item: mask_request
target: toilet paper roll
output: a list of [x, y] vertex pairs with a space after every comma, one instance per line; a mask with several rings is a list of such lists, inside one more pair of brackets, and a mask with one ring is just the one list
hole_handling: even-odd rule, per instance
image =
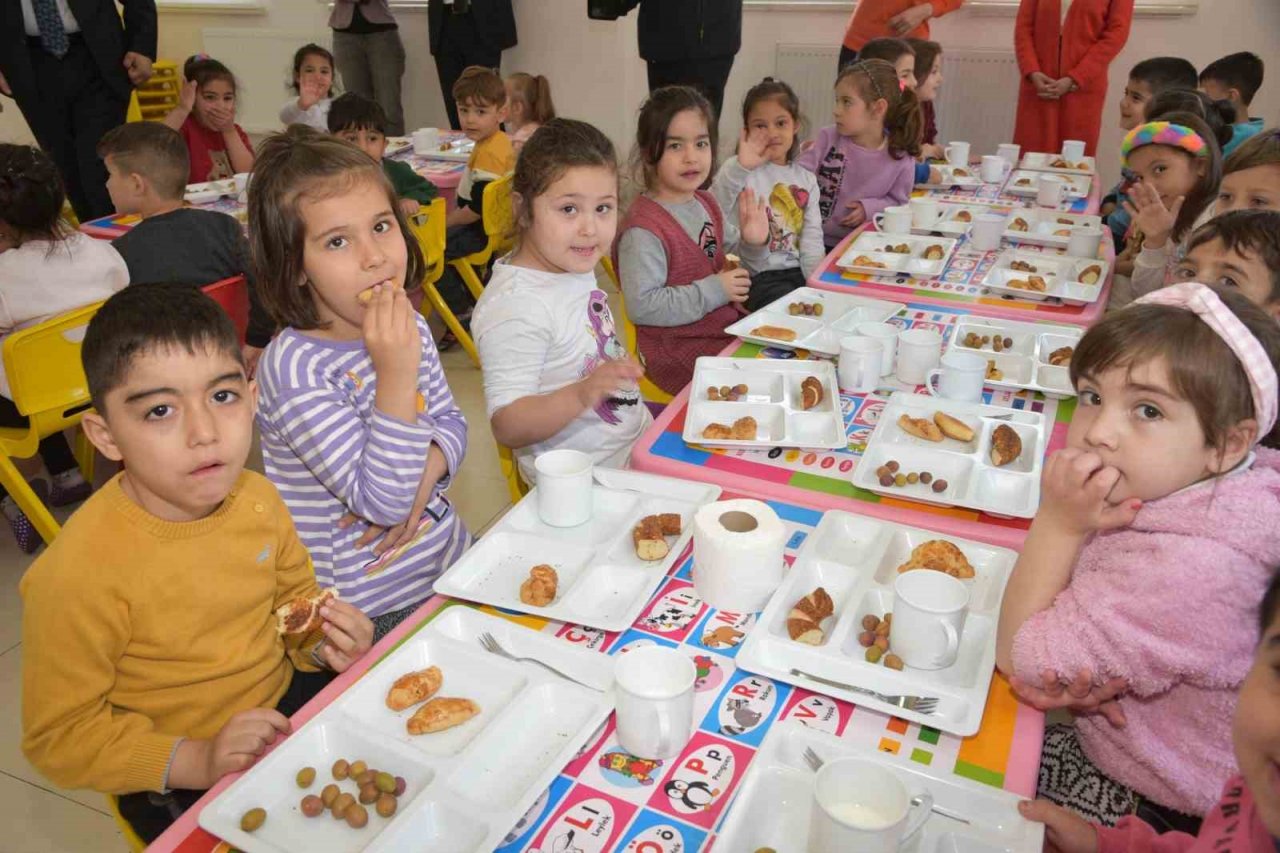
[[762, 610], [783, 577], [786, 530], [774, 511], [761, 501], [738, 499], [707, 504], [697, 512], [693, 521], [693, 582], [698, 595], [713, 608], [744, 613]]

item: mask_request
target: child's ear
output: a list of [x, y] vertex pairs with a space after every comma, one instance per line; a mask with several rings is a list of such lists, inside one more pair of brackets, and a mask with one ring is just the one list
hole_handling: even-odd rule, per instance
[[258, 411], [259, 389], [256, 378], [248, 380], [249, 399], [251, 406], [251, 410], [255, 417]]
[[506, 101], [497, 109], [497, 114], [499, 122], [502, 122], [507, 120], [509, 113], [510, 101]]
[[116, 444], [109, 426], [104, 417], [95, 411], [85, 413], [82, 419], [82, 428], [91, 442], [104, 456], [113, 461], [121, 461], [124, 457]]
[[1244, 459], [1257, 440], [1258, 424], [1255, 419], [1244, 419], [1229, 429], [1226, 434], [1222, 452], [1218, 455], [1211, 466], [1212, 473], [1221, 474], [1231, 470]]

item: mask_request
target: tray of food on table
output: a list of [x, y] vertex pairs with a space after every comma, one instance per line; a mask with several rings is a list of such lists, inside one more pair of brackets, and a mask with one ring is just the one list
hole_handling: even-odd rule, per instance
[[1102, 222], [1099, 216], [1087, 214], [1077, 214], [1039, 208], [1029, 208], [1012, 211], [1008, 216], [1003, 237], [1013, 242], [1065, 249], [1068, 245], [1072, 227], [1101, 228]]
[[[1009, 177], [1004, 191], [1015, 195], [1033, 197], [1038, 195], [1040, 178], [1047, 173], [1022, 169], [1013, 172]], [[1088, 175], [1060, 174], [1055, 176], [1064, 182], [1063, 195], [1065, 199], [1080, 199], [1089, 196], [1091, 177]]]
[[949, 347], [976, 352], [989, 360], [985, 385], [996, 388], [1036, 391], [1056, 399], [1075, 396], [1075, 390], [1070, 381], [1069, 370], [1071, 358], [1084, 332], [1080, 327], [1039, 324], [971, 316], [958, 319]]
[[237, 195], [235, 179], [228, 179], [188, 184], [184, 193], [184, 199], [187, 203], [195, 205], [206, 204], [225, 196], [233, 196]]
[[1061, 174], [1091, 175], [1097, 173], [1097, 166], [1096, 159], [1091, 156], [1085, 156], [1077, 160], [1071, 160], [1060, 154], [1055, 154], [1040, 152], [1027, 152], [1022, 158], [1018, 168], [1023, 170], [1049, 172]]
[[837, 266], [848, 271], [880, 276], [894, 276], [903, 273], [919, 278], [931, 278], [941, 275], [955, 250], [958, 239], [943, 237], [924, 237], [912, 234], [898, 234], [864, 231], [849, 244], [837, 262]]
[[931, 162], [930, 167], [931, 176], [935, 169], [941, 179], [937, 181], [929, 181], [925, 183], [917, 183], [915, 187], [934, 189], [951, 186], [970, 187], [977, 187], [983, 184], [976, 168], [969, 166], [957, 166], [946, 163], [935, 164]]
[[842, 337], [853, 334], [856, 326], [863, 322], [883, 322], [905, 308], [905, 304], [802, 287], [737, 321], [725, 329], [725, 333], [759, 344], [789, 349], [802, 349], [819, 354], [833, 356], [838, 354]]
[[976, 216], [996, 212], [991, 205], [977, 204], [967, 204], [951, 202], [938, 202], [938, 213], [934, 222], [921, 225], [912, 224], [911, 233], [918, 235], [940, 234], [951, 237], [958, 238], [967, 234]]
[[1098, 301], [1110, 269], [1110, 261], [1020, 251], [1009, 249], [1000, 253], [994, 266], [988, 269], [978, 284], [994, 292], [1011, 294], [1025, 299], [1038, 300], [1056, 298], [1067, 304], [1082, 305]]

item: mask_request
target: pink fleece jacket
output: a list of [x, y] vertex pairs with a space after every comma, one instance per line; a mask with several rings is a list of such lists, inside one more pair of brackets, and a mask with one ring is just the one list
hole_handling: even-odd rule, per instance
[[1178, 832], [1159, 834], [1149, 825], [1135, 817], [1126, 817], [1114, 828], [1096, 827], [1100, 853], [1274, 853], [1280, 849], [1280, 841], [1272, 837], [1262, 821], [1254, 797], [1240, 776], [1228, 780], [1219, 800], [1205, 818], [1197, 837]]
[[1251, 469], [1198, 485], [1144, 505], [1131, 527], [1097, 534], [1081, 549], [1070, 583], [1049, 608], [1028, 619], [1015, 635], [1012, 653], [1016, 674], [1035, 682], [1046, 668], [1067, 679], [1087, 667], [1099, 681], [1116, 675], [1128, 679], [1128, 691], [1118, 699], [1129, 723], [1123, 729], [1114, 728], [1099, 715], [1077, 718], [1076, 725], [1084, 753], [1102, 772], [1158, 803], [1193, 815], [1203, 815], [1217, 802], [1220, 783], [1235, 773], [1230, 727], [1239, 687], [1250, 666], [1257, 635], [1256, 610], [1272, 573], [1280, 566], [1280, 452], [1259, 448]]

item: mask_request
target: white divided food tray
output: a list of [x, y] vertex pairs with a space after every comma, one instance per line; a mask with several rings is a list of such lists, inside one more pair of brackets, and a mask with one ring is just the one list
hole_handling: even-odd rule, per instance
[[[743, 643], [737, 659], [740, 668], [961, 736], [973, 735], [979, 729], [994, 668], [997, 621], [1004, 589], [1018, 555], [1010, 550], [846, 512], [828, 511], [806, 540], [786, 576]], [[974, 578], [961, 580], [970, 591], [970, 604], [956, 663], [941, 670], [895, 669], [865, 660], [865, 649], [858, 641], [864, 615], [882, 617], [894, 609], [893, 582], [917, 546], [939, 538], [957, 546], [974, 569]], [[787, 616], [794, 604], [821, 586], [834, 601], [834, 615], [823, 621], [824, 641], [816, 646], [792, 640], [786, 628]], [[889, 695], [914, 695], [939, 698], [936, 711], [925, 715], [797, 674], [792, 671]]]
[[969, 231], [976, 216], [994, 212], [992, 206], [980, 204], [964, 204], [949, 202], [939, 202], [939, 217], [934, 223], [918, 227], [913, 224], [911, 232], [918, 235], [941, 234], [952, 237], [961, 237]]
[[[1085, 331], [1080, 327], [1040, 324], [969, 316], [958, 320], [950, 344], [950, 348], [975, 352], [991, 361], [1002, 374], [1000, 379], [987, 378], [984, 383], [989, 387], [1037, 391], [1053, 398], [1075, 397], [1076, 393], [1070, 381], [1068, 365], [1051, 365], [1048, 358], [1055, 351], [1065, 347], [1076, 348]], [[982, 337], [1010, 339], [1013, 345], [996, 353], [992, 342], [972, 344], [965, 342], [970, 333]]]
[[[538, 513], [538, 491], [536, 486], [452, 565], [435, 583], [435, 592], [512, 611], [610, 631], [624, 631], [631, 625], [690, 538], [692, 519], [698, 508], [719, 498], [721, 487], [630, 471], [608, 470], [609, 487], [593, 483], [593, 515], [588, 521], [574, 528], [555, 528], [542, 522]], [[678, 513], [681, 517], [681, 535], [666, 538], [671, 550], [664, 560], [646, 561], [637, 558], [631, 532], [642, 517], [665, 513]], [[554, 567], [559, 579], [556, 600], [544, 607], [524, 604], [518, 594], [532, 567], [542, 564]]]
[[412, 149], [412, 140], [408, 137], [387, 137], [387, 145], [384, 153], [384, 157], [392, 157], [406, 150]]
[[752, 761], [716, 839], [716, 853], [752, 853], [766, 847], [780, 853], [807, 853], [815, 774], [804, 759], [806, 749], [811, 749], [826, 762], [849, 757], [872, 761], [895, 774], [912, 797], [929, 791], [936, 805], [969, 820], [968, 825], [932, 812], [921, 830], [899, 848], [900, 853], [1041, 853], [1045, 827], [1022, 818], [1016, 808], [1022, 797], [991, 786], [963, 779], [941, 770], [880, 752], [869, 746], [821, 732], [793, 720], [773, 725]]
[[[1020, 169], [1013, 172], [1009, 177], [1005, 187], [1005, 191], [1012, 194], [1024, 196], [1037, 196], [1039, 188], [1039, 179], [1045, 172]], [[1087, 196], [1089, 192], [1091, 179], [1089, 175], [1063, 174], [1059, 175], [1066, 183], [1064, 194], [1065, 198], [1072, 199], [1083, 198]]]
[[184, 200], [191, 204], [206, 204], [214, 201], [224, 196], [236, 196], [236, 190], [234, 178], [186, 185]]
[[1061, 248], [1065, 249], [1068, 245], [1070, 236], [1069, 231], [1072, 227], [1085, 226], [1096, 228], [1102, 228], [1101, 217], [1094, 215], [1068, 213], [1040, 208], [1013, 210], [1007, 218], [1004, 238], [1014, 242]]
[[[883, 322], [905, 308], [905, 304], [802, 287], [730, 325], [724, 332], [755, 343], [789, 349], [804, 349], [823, 355], [836, 356], [839, 352], [841, 338], [855, 334], [854, 328], [862, 322]], [[754, 334], [755, 329], [770, 326], [787, 329], [795, 334], [795, 339], [790, 341]], [[822, 315], [790, 314], [790, 305], [822, 305]]]
[[[949, 400], [928, 395], [917, 395], [894, 392], [883, 409], [863, 455], [854, 470], [853, 485], [886, 496], [945, 506], [960, 506], [1000, 516], [1032, 518], [1037, 510], [1040, 494], [1040, 475], [1049, 431], [1042, 413]], [[938, 443], [909, 434], [897, 423], [901, 415], [932, 420], [939, 410], [964, 422], [976, 433], [971, 441], [963, 442], [945, 436]], [[1015, 429], [1022, 443], [1022, 451], [1015, 460], [997, 468], [989, 457], [993, 431], [1003, 423]], [[933, 484], [918, 483], [901, 486], [881, 486], [876, 470], [890, 461], [897, 461], [903, 474], [929, 472], [932, 476]], [[933, 490], [938, 480], [945, 480], [946, 486], [940, 493]]]
[[[834, 363], [822, 360], [790, 360], [701, 357], [696, 360], [682, 438], [688, 443], [697, 445], [748, 448], [790, 447], [812, 449], [844, 448], [847, 444]], [[755, 419], [757, 432], [754, 440], [712, 439], [704, 437], [704, 429], [714, 422], [729, 427], [746, 415]], [[817, 405], [805, 411], [801, 404], [803, 380], [814, 376], [822, 383], [823, 395]], [[736, 401], [709, 398], [709, 388], [733, 387], [745, 384], [747, 391]]]
[[1020, 168], [1024, 170], [1049, 172], [1062, 174], [1089, 175], [1098, 173], [1096, 159], [1091, 156], [1086, 156], [1078, 161], [1069, 162], [1059, 154], [1054, 154], [1039, 152], [1028, 152], [1022, 156]]
[[[837, 263], [838, 267], [856, 272], [879, 276], [891, 276], [903, 273], [918, 278], [931, 278], [941, 275], [955, 250], [958, 240], [944, 237], [924, 237], [911, 234], [897, 234], [865, 231], [852, 241]], [[924, 254], [934, 247], [940, 247], [944, 253], [940, 259], [925, 259]], [[888, 250], [900, 248], [905, 245], [908, 250], [904, 252]]]
[[[201, 827], [247, 853], [345, 853], [362, 850], [413, 850], [419, 853], [480, 853], [493, 850], [613, 710], [612, 660], [469, 607], [454, 606], [441, 613], [213, 800], [198, 816]], [[337, 759], [366, 761], [370, 767], [405, 778], [407, 785], [393, 818], [382, 818], [368, 805], [368, 825], [358, 830], [324, 812], [310, 819], [299, 811], [302, 798], [333, 782], [331, 767]], [[395, 713], [384, 704], [389, 687], [401, 675], [435, 665], [444, 673], [439, 696], [470, 698], [480, 706], [480, 714], [451, 729], [418, 736], [409, 735], [405, 724], [419, 706]], [[483, 631], [492, 634], [504, 648], [516, 655], [535, 657], [602, 688], [602, 693], [564, 680], [535, 665], [516, 663], [483, 651], [478, 638]], [[266, 822], [252, 834], [240, 830], [241, 815], [253, 807], [267, 810]], [[294, 778], [303, 767], [314, 767], [317, 775], [309, 789], [299, 788]], [[353, 781], [336, 782], [345, 793], [357, 794]]]
[[[1009, 249], [1001, 252], [994, 266], [988, 270], [978, 284], [994, 292], [1004, 293], [1039, 302], [1049, 298], [1057, 298], [1068, 304], [1086, 304], [1098, 301], [1110, 270], [1110, 262], [1106, 260], [1079, 258], [1042, 253], [1025, 252]], [[1029, 282], [1032, 276], [1038, 276], [1045, 281], [1045, 290], [1041, 291], [1015, 286], [1015, 282]], [[1095, 283], [1087, 284], [1079, 279], [1091, 269], [1097, 276]], [[1022, 270], [1014, 267], [1019, 264], [1023, 265]]]
[[466, 162], [474, 150], [475, 142], [467, 137], [459, 137], [448, 139], [442, 139], [436, 149], [424, 155], [419, 155], [429, 159], [456, 162]]
[[940, 172], [941, 180], [936, 183], [917, 183], [916, 186], [921, 188], [936, 189], [958, 186], [963, 187], [976, 187], [983, 184], [977, 168], [973, 166], [959, 167], [947, 163], [940, 164], [930, 163], [930, 170], [936, 169]]

